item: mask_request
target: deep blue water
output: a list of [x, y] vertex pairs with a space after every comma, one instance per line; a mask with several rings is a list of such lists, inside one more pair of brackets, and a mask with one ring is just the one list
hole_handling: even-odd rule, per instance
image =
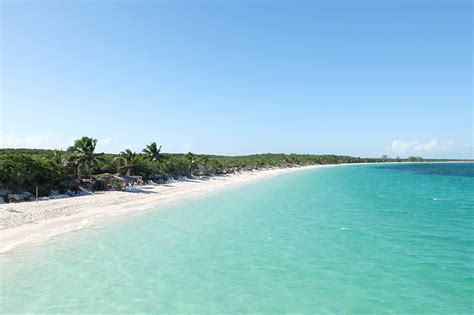
[[429, 175], [461, 176], [474, 177], [474, 163], [463, 163], [416, 163], [390, 164], [378, 166], [375, 166], [376, 168], [381, 169], [412, 172], [420, 174]]

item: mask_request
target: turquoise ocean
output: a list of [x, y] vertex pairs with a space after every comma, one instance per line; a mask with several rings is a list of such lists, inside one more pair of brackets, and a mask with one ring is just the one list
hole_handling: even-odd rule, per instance
[[323, 313], [474, 314], [474, 163], [417, 163], [340, 166], [298, 171], [231, 188], [149, 210], [112, 218], [106, 222], [55, 237], [43, 244], [21, 247], [0, 257], [0, 313], [201, 313]]

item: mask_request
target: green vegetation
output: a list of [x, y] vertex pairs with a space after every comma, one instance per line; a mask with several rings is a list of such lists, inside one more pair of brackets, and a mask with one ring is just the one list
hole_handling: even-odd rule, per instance
[[69, 190], [77, 190], [82, 186], [92, 189], [122, 189], [126, 186], [119, 176], [124, 175], [141, 177], [145, 181], [163, 182], [169, 179], [184, 176], [208, 176], [232, 173], [241, 171], [277, 167], [287, 167], [318, 164], [360, 163], [383, 162], [422, 161], [421, 157], [411, 157], [407, 159], [392, 159], [384, 155], [380, 158], [365, 158], [335, 155], [283, 154], [262, 154], [243, 156], [228, 156], [200, 155], [191, 153], [179, 154], [161, 153], [161, 147], [154, 142], [146, 146], [140, 154], [127, 149], [119, 154], [95, 153], [97, 140], [89, 137], [83, 137], [75, 141], [67, 151], [28, 149], [0, 149], [0, 190], [7, 190], [12, 193], [25, 192], [34, 193], [38, 185], [40, 196], [48, 195], [52, 189], [61, 192]]
[[142, 152], [144, 153], [145, 158], [149, 160], [151, 162], [155, 161], [159, 161], [162, 157], [161, 153], [160, 155], [161, 149], [161, 145], [158, 147], [155, 141], [149, 145], [147, 145], [145, 149], [144, 148]]
[[138, 161], [138, 157], [137, 153], [130, 151], [132, 150], [126, 149], [125, 151], [121, 152], [119, 156], [115, 158], [115, 159], [119, 161], [120, 165], [118, 169], [120, 173], [124, 173], [129, 176], [130, 176], [136, 167]]
[[87, 137], [82, 137], [81, 139], [75, 140], [74, 145], [67, 150], [72, 153], [70, 160], [74, 163], [76, 170], [76, 177], [79, 177], [79, 175], [83, 175], [90, 176], [92, 167], [97, 167], [101, 160], [95, 152], [96, 145], [98, 140]]
[[413, 156], [409, 156], [408, 159], [408, 161], [413, 162], [419, 162], [423, 161], [423, 158], [421, 157]]
[[13, 192], [18, 192], [24, 190], [34, 193], [37, 185], [40, 189], [39, 193], [42, 195], [48, 194], [51, 189], [58, 186], [64, 174], [57, 169], [56, 165], [45, 158], [36, 158], [24, 154], [20, 154], [13, 152], [8, 152], [5, 154], [0, 154], [0, 188], [9, 190]]

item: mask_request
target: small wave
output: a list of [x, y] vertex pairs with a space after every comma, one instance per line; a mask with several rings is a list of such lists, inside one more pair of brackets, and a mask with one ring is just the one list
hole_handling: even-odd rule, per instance
[[69, 224], [52, 227], [46, 229], [38, 232], [33, 232], [23, 237], [13, 241], [9, 242], [2, 243], [0, 247], [0, 255], [10, 251], [17, 247], [27, 244], [32, 243], [41, 243], [49, 240], [53, 237], [58, 235], [72, 231], [79, 230], [83, 229], [91, 225], [91, 221], [88, 219], [83, 219], [78, 222], [70, 223]]

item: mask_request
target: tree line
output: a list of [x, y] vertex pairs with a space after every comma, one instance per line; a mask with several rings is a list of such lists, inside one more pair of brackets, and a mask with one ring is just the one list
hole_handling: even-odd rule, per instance
[[402, 161], [402, 159], [391, 159], [385, 156], [381, 158], [365, 158], [336, 155], [280, 154], [260, 154], [244, 156], [220, 156], [188, 153], [184, 154], [161, 153], [162, 146], [155, 142], [148, 144], [140, 153], [127, 149], [118, 154], [96, 153], [97, 138], [83, 137], [74, 141], [73, 145], [66, 150], [14, 149], [0, 149], [0, 189], [16, 192], [25, 191], [34, 192], [38, 186], [40, 196], [48, 195], [52, 189], [62, 191], [78, 187], [72, 183], [90, 183], [93, 188], [98, 190], [111, 188], [109, 178], [120, 176], [139, 176], [145, 181], [163, 182], [172, 178], [182, 177], [205, 176], [233, 173], [241, 171], [275, 167], [286, 167], [319, 164], [361, 163], [389, 161]]

